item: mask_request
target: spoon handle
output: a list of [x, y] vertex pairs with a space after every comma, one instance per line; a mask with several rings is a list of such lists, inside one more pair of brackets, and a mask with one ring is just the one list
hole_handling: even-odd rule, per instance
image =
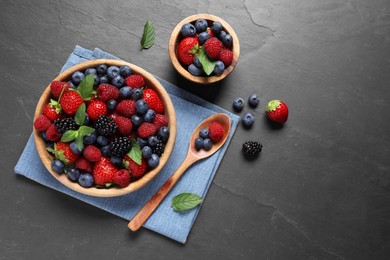
[[153, 196], [137, 214], [133, 218], [128, 225], [129, 229], [133, 231], [137, 231], [146, 221], [173, 187], [183, 174], [197, 159], [193, 157], [188, 154], [186, 158], [176, 171], [160, 188]]

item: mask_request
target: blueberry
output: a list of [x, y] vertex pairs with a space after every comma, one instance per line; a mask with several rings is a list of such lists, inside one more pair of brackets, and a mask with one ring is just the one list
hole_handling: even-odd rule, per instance
[[137, 100], [141, 99], [143, 95], [143, 91], [139, 88], [134, 88], [136, 89], [133, 89], [131, 96], [133, 100]]
[[107, 65], [103, 64], [99, 65], [98, 65], [96, 69], [97, 72], [99, 76], [102, 76], [106, 74], [107, 70]]
[[202, 69], [198, 67], [193, 64], [191, 64], [188, 66], [188, 70], [190, 73], [191, 74], [195, 76], [200, 76], [202, 73], [203, 72]]
[[60, 173], [64, 171], [65, 166], [63, 162], [58, 159], [54, 159], [51, 163], [51, 167], [55, 172]]
[[210, 36], [208, 32], [204, 31], [205, 32], [200, 32], [202, 33], [198, 34], [198, 41], [200, 45], [203, 45], [206, 41], [207, 40], [211, 37]]
[[113, 164], [118, 166], [122, 164], [122, 162], [123, 158], [118, 156], [111, 156], [110, 159], [111, 163], [113, 163]]
[[222, 74], [225, 69], [225, 66], [223, 62], [221, 61], [216, 61], [215, 63], [215, 67], [213, 71], [215, 75], [219, 76], [220, 75]]
[[143, 116], [145, 122], [150, 122], [154, 119], [156, 114], [154, 110], [150, 109], [148, 109], [144, 116], [144, 118]]
[[206, 20], [204, 19], [198, 19], [195, 23], [195, 27], [198, 33], [200, 33], [206, 31], [208, 24]]
[[137, 137], [137, 142], [139, 145], [141, 149], [145, 146], [149, 144], [148, 143], [147, 140], [143, 139], [139, 137]]
[[95, 132], [93, 133], [92, 133], [84, 137], [83, 141], [85, 145], [89, 145], [94, 143], [96, 140], [97, 136]]
[[89, 125], [90, 121], [88, 114], [85, 115], [84, 125]]
[[142, 149], [142, 156], [147, 159], [149, 159], [151, 157], [152, 153], [152, 149], [148, 146], [144, 146]]
[[120, 75], [125, 78], [128, 76], [130, 76], [132, 71], [130, 67], [128, 65], [124, 65], [119, 68], [120, 70]]
[[170, 134], [169, 129], [167, 126], [162, 126], [158, 131], [158, 135], [164, 143], [165, 142], [168, 140]]
[[133, 115], [131, 118], [131, 122], [132, 122], [134, 126], [138, 127], [139, 126], [144, 122], [142, 117], [141, 117], [137, 115]]
[[78, 87], [75, 85], [74, 84], [71, 80], [67, 82], [67, 85], [74, 89], [75, 89]]
[[152, 154], [150, 158], [148, 160], [148, 165], [152, 168], [156, 168], [159, 164], [160, 159], [158, 155], [156, 154]]
[[219, 33], [218, 37], [220, 40], [228, 34], [223, 30], [221, 30], [220, 35]]
[[116, 86], [119, 89], [124, 85], [125, 81], [125, 79], [120, 75], [118, 75], [114, 77], [111, 81], [112, 85]]
[[140, 99], [136, 101], [136, 109], [138, 113], [143, 115], [147, 112], [149, 108], [148, 105], [145, 100], [141, 99]]
[[223, 44], [227, 47], [231, 47], [232, 45], [233, 40], [231, 35], [230, 34], [226, 34], [226, 35], [223, 36], [225, 37], [221, 37], [221, 40]]
[[209, 138], [209, 132], [208, 128], [202, 128], [199, 132], [199, 136], [204, 139]]
[[94, 80], [94, 84], [93, 85], [95, 88], [99, 86], [100, 82], [100, 78], [97, 74], [93, 74]]
[[243, 108], [245, 104], [245, 100], [244, 102], [243, 98], [239, 97], [234, 99], [233, 100], [233, 108], [238, 112], [240, 112]]
[[80, 176], [80, 171], [77, 169], [73, 167], [71, 167], [67, 169], [66, 174], [70, 180], [74, 181], [78, 181], [78, 180]]
[[242, 117], [242, 122], [244, 126], [249, 128], [250, 127], [252, 126], [255, 120], [255, 118], [253, 114], [249, 112], [245, 113]]
[[101, 148], [100, 150], [103, 156], [110, 156], [110, 145], [106, 145], [102, 147]]
[[113, 99], [110, 99], [112, 100], [108, 100], [106, 103], [107, 105], [107, 109], [111, 112], [113, 112], [115, 109], [117, 105], [117, 101]]
[[72, 81], [77, 87], [80, 83], [84, 78], [84, 74], [82, 72], [78, 71], [77, 71], [73, 73], [71, 77], [72, 79]]
[[212, 145], [212, 141], [208, 138], [207, 138], [203, 140], [203, 149], [207, 151], [209, 151], [211, 149]]
[[253, 94], [249, 96], [248, 100], [248, 104], [252, 107], [254, 108], [258, 106], [260, 100], [258, 96], [255, 94]]
[[198, 152], [201, 148], [202, 150], [203, 144], [203, 139], [201, 137], [197, 137], [195, 140], [195, 148]]
[[148, 137], [147, 141], [150, 147], [152, 147], [156, 146], [158, 142], [158, 138], [155, 136], [151, 136], [149, 137]]
[[193, 63], [196, 67], [201, 68], [202, 68], [202, 64], [201, 64], [197, 55], [194, 57]]
[[97, 143], [102, 146], [105, 146], [109, 144], [109, 140], [104, 136], [98, 136], [96, 140]]
[[94, 182], [94, 181], [93, 177], [91, 173], [82, 173], [79, 178], [78, 181], [81, 186], [87, 188], [92, 186]]
[[180, 31], [183, 37], [185, 37], [194, 36], [196, 33], [196, 29], [194, 25], [190, 23], [189, 23], [182, 25], [181, 31]]
[[80, 155], [81, 153], [81, 152], [78, 148], [76, 144], [76, 142], [71, 142], [70, 144], [70, 148], [73, 153], [77, 155]]
[[54, 149], [54, 142], [49, 141], [49, 142], [44, 143], [46, 144], [46, 148], [49, 148]]
[[214, 21], [211, 28], [213, 33], [215, 34], [213, 35], [219, 35], [221, 33], [222, 29], [222, 24], [220, 22], [216, 21]]
[[84, 74], [87, 75], [92, 74], [96, 74], [97, 72], [95, 68], [88, 68], [85, 72]]
[[116, 66], [112, 66], [108, 67], [107, 71], [107, 75], [109, 79], [112, 79], [118, 75], [119, 75], [119, 68]]
[[100, 79], [100, 84], [105, 84], [109, 82], [109, 80], [107, 76], [101, 76]]
[[132, 92], [132, 88], [128, 86], [122, 86], [124, 87], [120, 88], [119, 93], [121, 98], [123, 99], [127, 99], [131, 96]]
[[44, 141], [46, 142], [50, 142], [50, 141], [47, 137], [46, 132], [42, 132], [41, 135]]

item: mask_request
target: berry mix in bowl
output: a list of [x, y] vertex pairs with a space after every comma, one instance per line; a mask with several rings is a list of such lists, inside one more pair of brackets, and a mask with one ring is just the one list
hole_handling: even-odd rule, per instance
[[160, 83], [149, 73], [137, 66], [123, 61], [113, 60], [95, 60], [82, 63], [67, 70], [55, 78], [44, 91], [37, 105], [34, 118], [34, 137], [39, 156], [47, 169], [56, 179], [66, 186], [81, 193], [93, 196], [106, 197], [123, 195], [134, 191], [142, 187], [157, 175], [168, 160], [173, 149], [176, 136], [176, 118], [174, 108], [168, 94]]
[[176, 26], [171, 35], [168, 47], [170, 58], [173, 65], [178, 72], [187, 79], [196, 83], [207, 84], [216, 82], [225, 78], [234, 68], [237, 64], [240, 52], [239, 42], [237, 36], [231, 26], [222, 19], [216, 16], [208, 14], [195, 14], [184, 19]]

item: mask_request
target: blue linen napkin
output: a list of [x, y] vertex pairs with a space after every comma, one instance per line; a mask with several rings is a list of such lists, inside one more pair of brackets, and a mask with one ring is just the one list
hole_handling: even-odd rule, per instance
[[[239, 117], [194, 95], [179, 88], [164, 80], [157, 78], [169, 94], [175, 108], [177, 119], [177, 133], [176, 142], [171, 157], [161, 172], [148, 184], [135, 192], [117, 197], [101, 198], [81, 194], [70, 189], [58, 182], [46, 169], [39, 158], [32, 135], [31, 135], [23, 152], [15, 168], [15, 173], [22, 175], [39, 183], [74, 197], [130, 221], [160, 187], [175, 171], [182, 162], [186, 154], [191, 134], [197, 125], [207, 117], [213, 114], [222, 112], [228, 114], [231, 118], [231, 131], [225, 145], [212, 156], [201, 161], [189, 168], [179, 181], [143, 226], [147, 228], [180, 242], [185, 243], [199, 211], [201, 206], [184, 213], [175, 212], [171, 207], [171, 201], [174, 195], [184, 192], [191, 192], [205, 198], [214, 176], [238, 124]], [[76, 46], [63, 67], [61, 72], [81, 62], [102, 58], [114, 59], [118, 58], [97, 48], [93, 51]]]

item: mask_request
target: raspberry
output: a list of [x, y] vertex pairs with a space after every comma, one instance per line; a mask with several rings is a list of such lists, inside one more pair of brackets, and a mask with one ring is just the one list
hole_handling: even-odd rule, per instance
[[206, 41], [204, 45], [204, 49], [208, 57], [212, 59], [216, 59], [218, 56], [223, 47], [223, 43], [218, 39], [216, 37], [212, 37]]
[[46, 135], [47, 139], [54, 142], [59, 140], [61, 136], [61, 135], [58, 131], [54, 124], [51, 124], [46, 131]]
[[65, 82], [58, 81], [54, 81], [50, 83], [50, 88], [52, 95], [56, 98], [58, 98], [63, 90], [64, 88], [64, 93], [68, 92], [71, 87]]
[[109, 100], [115, 100], [119, 98], [119, 90], [114, 86], [110, 84], [100, 84], [97, 90], [97, 95], [99, 99], [100, 100], [104, 102], [108, 101]]
[[84, 172], [89, 172], [91, 173], [93, 169], [93, 163], [89, 161], [85, 158], [82, 156], [78, 158], [75, 164], [75, 167], [81, 171]]
[[124, 135], [129, 135], [131, 132], [133, 127], [132, 123], [130, 119], [122, 116], [116, 116], [114, 120], [118, 127], [118, 132]]
[[44, 115], [40, 115], [39, 118], [38, 116], [34, 122], [34, 126], [36, 130], [41, 131], [45, 131], [50, 127], [51, 123], [49, 119]]
[[138, 75], [134, 74], [125, 78], [126, 85], [131, 87], [132, 88], [142, 88], [144, 85], [145, 84], [144, 79], [142, 75]]
[[126, 169], [122, 169], [115, 172], [113, 178], [114, 183], [115, 183], [118, 185], [123, 188], [128, 186], [130, 183], [130, 177], [131, 179], [130, 172]]
[[156, 132], [156, 129], [154, 125], [150, 123], [145, 122], [141, 124], [138, 129], [137, 132], [140, 138], [146, 138], [152, 135]]
[[89, 117], [92, 121], [96, 121], [101, 115], [106, 115], [107, 113], [107, 107], [105, 103], [99, 100], [93, 100], [88, 106], [86, 111]]
[[136, 105], [135, 107], [136, 101], [132, 100], [121, 100], [123, 101], [119, 102], [116, 108], [116, 112], [121, 115], [129, 118], [136, 113]]
[[229, 66], [232, 62], [233, 58], [233, 53], [232, 51], [227, 49], [223, 49], [219, 54], [218, 56], [218, 60], [222, 61], [224, 63], [225, 67], [225, 68]]
[[168, 124], [168, 120], [165, 115], [161, 114], [156, 114], [154, 120], [153, 119], [152, 124], [157, 128], [155, 129], [159, 129], [163, 126], [167, 126]]
[[212, 122], [209, 126], [209, 136], [211, 140], [213, 143], [217, 143], [219, 141], [223, 138], [225, 133], [223, 128], [220, 124], [216, 122]]
[[90, 145], [86, 146], [83, 152], [84, 158], [91, 162], [96, 162], [100, 160], [101, 158], [101, 153], [100, 149], [93, 145]]

